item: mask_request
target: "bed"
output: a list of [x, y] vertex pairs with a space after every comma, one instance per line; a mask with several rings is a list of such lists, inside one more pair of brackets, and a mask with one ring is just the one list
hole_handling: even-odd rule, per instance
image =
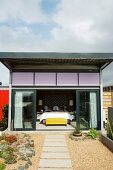
[[[52, 118], [50, 119], [54, 119], [54, 122], [56, 117], [56, 119], [57, 123], [59, 118], [59, 120], [63, 119], [61, 120], [65, 119], [68, 123], [69, 122], [72, 120], [72, 116], [67, 112], [53, 111], [51, 112], [44, 112], [40, 117], [40, 122], [41, 122], [45, 124], [47, 119]], [[56, 125], [56, 122], [55, 123]]]

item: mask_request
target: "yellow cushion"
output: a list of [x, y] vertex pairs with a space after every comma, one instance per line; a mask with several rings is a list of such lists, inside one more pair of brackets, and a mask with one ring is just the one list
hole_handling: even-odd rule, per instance
[[67, 124], [67, 120], [64, 118], [47, 118], [46, 121], [46, 125], [55, 125], [59, 124], [62, 125], [66, 125]]

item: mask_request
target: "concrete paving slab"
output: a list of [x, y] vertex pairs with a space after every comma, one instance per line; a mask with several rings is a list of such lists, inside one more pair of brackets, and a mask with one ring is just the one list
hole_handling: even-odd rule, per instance
[[51, 141], [56, 142], [54, 141], [61, 142], [65, 142], [65, 139], [45, 139], [45, 141]]
[[48, 143], [49, 142], [56, 143], [54, 142], [62, 143], [66, 143], [65, 140], [59, 141], [61, 140], [55, 140], [57, 141], [51, 140], [47, 140], [43, 141]]
[[65, 139], [65, 136], [63, 135], [46, 135], [45, 139]]
[[68, 152], [68, 151], [67, 147], [43, 147], [42, 150], [42, 152], [51, 152], [55, 153], [53, 152], [57, 153], [62, 152], [66, 152], [64, 153]]
[[65, 137], [65, 135], [46, 135], [45, 139], [46, 138], [52, 138], [55, 139], [53, 138], [58, 139], [56, 138], [64, 139]]
[[71, 160], [67, 159], [61, 160], [63, 159], [40, 159], [39, 166], [39, 168], [72, 168]]
[[67, 142], [44, 142], [43, 146], [67, 146], [66, 143]]
[[62, 168], [64, 169], [60, 168], [38, 168], [38, 170], [74, 170], [71, 168]]
[[45, 140], [48, 140], [51, 141], [49, 140], [54, 141], [65, 141], [65, 138], [45, 138]]
[[69, 153], [52, 153], [42, 152], [41, 157], [43, 159], [55, 158], [56, 160], [56, 158], [59, 159], [57, 158], [61, 159], [59, 158], [64, 159], [70, 159]]

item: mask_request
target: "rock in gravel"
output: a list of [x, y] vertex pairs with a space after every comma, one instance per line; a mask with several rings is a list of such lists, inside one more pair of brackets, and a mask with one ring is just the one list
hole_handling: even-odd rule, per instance
[[19, 159], [26, 161], [28, 161], [29, 158], [24, 155], [21, 155]]
[[28, 157], [32, 157], [33, 155], [33, 150], [32, 152], [31, 148], [21, 147], [19, 150], [20, 155], [26, 155]]
[[32, 165], [32, 163], [30, 159], [28, 158], [27, 164], [28, 163], [30, 165]]
[[25, 169], [28, 169], [29, 168], [29, 164], [27, 162], [25, 165]]
[[33, 149], [32, 152], [33, 156], [35, 156], [35, 151]]
[[18, 170], [25, 170], [24, 166], [20, 165], [18, 168]]
[[33, 147], [34, 147], [34, 141], [32, 140], [30, 140], [30, 146]]
[[28, 142], [27, 142], [23, 145], [27, 148], [30, 147], [30, 143]]

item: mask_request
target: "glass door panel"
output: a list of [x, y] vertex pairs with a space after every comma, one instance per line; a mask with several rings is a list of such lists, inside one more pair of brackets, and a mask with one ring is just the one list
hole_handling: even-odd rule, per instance
[[34, 91], [15, 91], [14, 94], [14, 129], [34, 129], [35, 127], [35, 110], [34, 97], [34, 93], [35, 95]]
[[78, 120], [78, 124], [80, 124], [80, 128], [82, 129], [97, 128], [98, 121], [97, 120], [98, 111], [97, 102], [97, 92], [95, 91], [78, 91], [78, 114], [77, 112], [78, 116], [77, 114]]

